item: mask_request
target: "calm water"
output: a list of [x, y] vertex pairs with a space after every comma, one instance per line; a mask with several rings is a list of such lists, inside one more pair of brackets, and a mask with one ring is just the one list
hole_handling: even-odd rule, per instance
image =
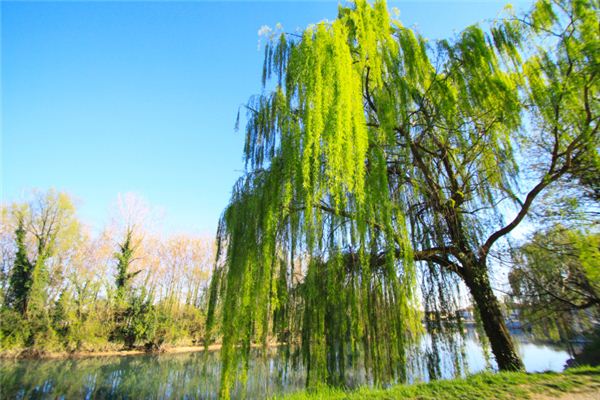
[[[198, 352], [194, 353], [93, 358], [58, 360], [22, 360], [16, 361], [0, 360], [0, 399], [103, 399], [107, 398], [130, 399], [208, 399], [215, 398], [218, 390], [220, 368], [218, 352]], [[248, 382], [245, 390], [237, 386], [235, 393], [238, 397], [245, 391], [248, 398], [262, 398], [301, 389], [304, 384], [304, 369], [300, 366], [286, 365], [284, 359], [273, 350], [264, 357], [254, 357], [251, 363]], [[530, 342], [523, 336], [516, 336], [519, 343], [519, 350], [528, 371], [562, 370], [569, 356], [566, 351], [551, 346]], [[458, 371], [447, 350], [441, 347], [441, 373], [444, 378], [494, 367], [493, 363], [486, 362], [484, 352], [471, 334], [465, 340], [463, 350], [465, 355], [466, 365]], [[417, 356], [413, 356], [414, 366], [409, 374], [411, 381], [428, 380], [427, 369]], [[348, 380], [351, 385], [365, 384], [363, 374], [358, 370], [349, 373]], [[424, 346], [431, 342], [426, 338]]]

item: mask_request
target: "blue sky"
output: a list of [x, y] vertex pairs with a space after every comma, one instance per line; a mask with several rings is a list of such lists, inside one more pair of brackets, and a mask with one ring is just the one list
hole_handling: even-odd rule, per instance
[[[237, 2], [1, 2], [2, 179], [1, 194], [3, 203], [25, 200], [31, 188], [64, 190], [76, 198], [81, 219], [99, 229], [105, 222], [119, 193], [134, 192], [164, 211], [165, 229], [209, 233], [215, 232], [220, 213], [227, 204], [233, 184], [243, 171], [242, 155], [243, 135], [233, 130], [237, 109], [252, 95], [260, 92], [262, 52], [258, 45], [260, 26], [281, 23], [287, 32], [324, 19], [335, 19], [338, 2], [289, 2], [285, 1]], [[431, 39], [447, 37], [470, 24], [497, 16], [506, 2], [500, 1], [455, 1], [417, 2], [388, 2], [388, 6], [399, 8], [401, 21]], [[517, 7], [525, 7], [529, 1], [517, 1]]]

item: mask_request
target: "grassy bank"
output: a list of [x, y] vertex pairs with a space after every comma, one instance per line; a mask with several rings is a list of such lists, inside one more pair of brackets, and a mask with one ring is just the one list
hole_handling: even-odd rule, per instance
[[[446, 380], [410, 385], [399, 385], [386, 389], [377, 389], [363, 388], [350, 392], [326, 388], [310, 392], [300, 392], [284, 397], [285, 400], [348, 399], [374, 399], [435, 400], [439, 399], [450, 400], [491, 400], [544, 399], [560, 398], [567, 393], [576, 395], [569, 398], [576, 399], [578, 393], [595, 393], [600, 400], [600, 367], [579, 367], [560, 373], [541, 373], [537, 374], [517, 373], [482, 373], [470, 376], [465, 379]], [[584, 398], [597, 398], [593, 396]]]

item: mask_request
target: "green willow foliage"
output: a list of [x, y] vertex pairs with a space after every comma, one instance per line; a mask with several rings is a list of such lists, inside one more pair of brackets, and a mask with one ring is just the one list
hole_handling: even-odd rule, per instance
[[[284, 34], [275, 46], [267, 49], [266, 78], [275, 71], [281, 84], [271, 95], [255, 99], [248, 127], [245, 154], [253, 172], [238, 183], [233, 199], [222, 220], [222, 239], [227, 242], [226, 296], [223, 300], [224, 363], [223, 394], [228, 392], [236, 362], [234, 346], [239, 343], [248, 348], [253, 337], [266, 340], [272, 314], [277, 315], [279, 328], [302, 333], [302, 350], [308, 370], [308, 383], [321, 382], [342, 383], [347, 357], [359, 348], [367, 350], [365, 361], [377, 381], [395, 377], [402, 378], [406, 341], [420, 330], [420, 319], [415, 300], [415, 272], [403, 215], [393, 203], [388, 189], [384, 134], [372, 135], [367, 126], [361, 93], [364, 67], [372, 70], [373, 86], [382, 90], [388, 66], [377, 55], [379, 47], [392, 49], [389, 60], [398, 56], [385, 3], [379, 3], [373, 8], [362, 2], [355, 11], [343, 10], [341, 18], [329, 25], [323, 23], [305, 31], [300, 42], [287, 42]], [[396, 244], [403, 252], [388, 251], [384, 265], [370, 269], [368, 257], [378, 249], [395, 249]], [[399, 258], [405, 266], [399, 276], [395, 265]], [[362, 45], [354, 48], [348, 44], [352, 36]], [[350, 220], [345, 212], [354, 214]]]
[[[433, 45], [389, 16], [385, 2], [359, 0], [351, 7], [340, 7], [338, 19], [311, 26], [300, 35], [280, 34], [266, 46], [263, 83], [274, 89], [249, 101], [244, 153], [248, 172], [236, 183], [231, 201], [222, 217], [218, 234], [220, 254], [210, 291], [208, 330], [218, 321], [223, 336], [221, 396], [227, 397], [239, 367], [244, 381], [251, 342], [265, 343], [273, 336], [288, 343], [293, 351], [299, 348], [307, 368], [307, 387], [322, 383], [343, 384], [346, 366], [361, 361], [375, 383], [404, 379], [408, 347], [422, 333], [417, 262], [424, 262], [422, 289], [426, 309], [451, 313], [458, 280], [463, 279], [472, 292], [484, 321], [495, 320], [484, 327], [488, 336], [501, 332], [491, 343], [495, 354], [503, 356], [503, 366], [518, 369], [523, 366], [513, 348], [489, 282], [486, 257], [492, 244], [515, 227], [510, 224], [490, 235], [500, 224], [499, 200], [509, 197], [521, 210], [514, 225], [520, 223], [538, 192], [565, 174], [581, 153], [596, 149], [589, 139], [596, 133], [587, 120], [579, 91], [598, 57], [597, 7], [583, 1], [551, 3], [541, 1], [526, 19], [509, 18], [494, 25], [489, 34], [477, 26], [468, 27], [454, 40]], [[548, 145], [544, 136], [553, 129], [555, 148], [542, 181], [524, 203], [518, 199], [516, 143]], [[579, 52], [572, 70], [585, 70], [580, 80], [562, 68], [564, 53], [551, 54], [536, 45], [547, 38], [560, 49]], [[541, 137], [519, 138], [524, 108]], [[551, 31], [569, 16], [578, 22], [568, 26], [587, 33], [555, 34]], [[597, 104], [587, 111], [595, 122]], [[567, 91], [551, 87], [570, 84]], [[597, 95], [596, 80], [591, 93]]]

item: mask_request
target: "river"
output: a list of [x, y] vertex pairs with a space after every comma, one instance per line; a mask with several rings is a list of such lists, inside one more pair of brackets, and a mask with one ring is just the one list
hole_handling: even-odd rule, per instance
[[[215, 399], [218, 390], [220, 367], [218, 351], [173, 354], [99, 357], [53, 360], [0, 360], [0, 399]], [[247, 386], [243, 389], [238, 385], [233, 392], [237, 397], [245, 390], [248, 398], [256, 399], [303, 389], [305, 372], [301, 365], [291, 367], [273, 348], [265, 357], [252, 357]], [[527, 370], [533, 372], [549, 370], [561, 371], [569, 357], [567, 352], [555, 346], [533, 342], [523, 335], [515, 335], [519, 350]], [[481, 347], [472, 335], [467, 335], [463, 348], [467, 367], [458, 372], [447, 351], [441, 346], [441, 378], [450, 378], [457, 375], [494, 368], [493, 362], [487, 362]], [[429, 380], [427, 370], [417, 359], [416, 366], [409, 373], [409, 381], [424, 381]], [[349, 374], [350, 385], [364, 384], [364, 374], [359, 369]]]

